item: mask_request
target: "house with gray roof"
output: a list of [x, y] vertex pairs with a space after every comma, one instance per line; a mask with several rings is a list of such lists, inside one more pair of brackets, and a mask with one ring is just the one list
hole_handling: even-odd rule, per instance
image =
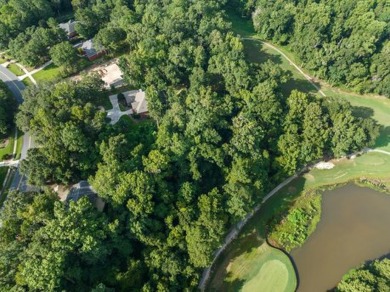
[[91, 39], [84, 42], [81, 47], [86, 57], [91, 61], [95, 60], [100, 57], [106, 54], [106, 52], [104, 48], [99, 45], [92, 39]]
[[59, 27], [65, 31], [69, 39], [77, 35], [76, 28], [75, 30], [76, 21], [69, 20], [69, 21], [65, 23], [61, 23], [60, 22]]
[[80, 182], [72, 186], [66, 198], [66, 202], [68, 203], [72, 201], [77, 202], [80, 198], [85, 197], [87, 197], [92, 204], [101, 212], [104, 208], [105, 203], [104, 202], [96, 193], [93, 189], [91, 185], [86, 181], [80, 181]]

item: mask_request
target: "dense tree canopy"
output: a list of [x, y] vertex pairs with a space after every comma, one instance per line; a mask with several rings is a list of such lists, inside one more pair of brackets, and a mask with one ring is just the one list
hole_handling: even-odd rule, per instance
[[14, 116], [16, 108], [16, 102], [9, 91], [7, 86], [6, 85], [6, 84], [1, 81], [0, 82], [0, 138], [5, 137], [3, 136], [7, 134], [11, 127], [14, 123]]
[[111, 275], [118, 267], [118, 258], [127, 257], [132, 251], [130, 239], [120, 226], [120, 219], [111, 220], [109, 216], [96, 210], [86, 197], [66, 205], [59, 201], [55, 194], [48, 192], [38, 194], [11, 192], [0, 215], [1, 226], [0, 231], [0, 287], [2, 291], [23, 290], [56, 291], [60, 290], [79, 291], [86, 291], [98, 284], [105, 279], [109, 279]]
[[20, 33], [24, 32], [26, 28], [33, 26], [37, 26], [40, 21], [44, 21], [57, 14], [61, 11], [63, 12], [71, 10], [71, 5], [70, 0], [0, 0], [0, 47], [3, 48], [8, 46], [9, 41], [15, 37]]
[[[255, 66], [246, 61], [242, 41], [229, 31], [230, 24], [225, 21], [222, 7], [226, 4], [224, 0], [170, 1], [160, 0], [134, 1], [132, 5], [125, 1], [73, 1], [78, 13], [103, 13], [107, 19], [101, 23], [106, 28], [117, 28], [126, 33], [120, 37], [130, 50], [119, 62], [129, 84], [146, 90], [151, 120], [134, 124], [123, 118], [115, 127], [105, 124], [105, 114], [94, 105], [94, 100], [101, 94], [99, 81], [90, 77], [79, 83], [66, 82], [28, 89], [17, 120], [19, 127], [35, 136], [40, 147], [29, 152], [28, 159], [22, 162], [21, 169], [34, 184], [43, 185], [54, 182], [69, 183], [88, 178], [98, 195], [107, 203], [104, 214], [96, 214], [85, 199], [66, 208], [54, 199], [43, 213], [51, 219], [33, 226], [28, 244], [21, 246], [11, 240], [18, 236], [25, 219], [17, 219], [13, 230], [3, 229], [8, 240], [0, 250], [0, 259], [13, 261], [6, 267], [0, 265], [0, 271], [8, 276], [0, 280], [5, 287], [23, 287], [32, 290], [84, 290], [114, 288], [120, 291], [179, 291], [196, 289], [202, 269], [210, 264], [214, 251], [221, 243], [226, 230], [243, 218], [264, 196], [273, 185], [305, 164], [325, 155], [341, 156], [371, 144], [377, 136], [378, 128], [372, 120], [357, 118], [349, 104], [336, 100], [325, 100], [295, 91], [288, 97], [281, 94], [280, 85], [287, 80], [287, 73], [270, 61]], [[86, 34], [96, 29], [92, 16], [82, 23]], [[29, 202], [13, 209], [34, 211]], [[22, 211], [7, 215], [12, 216], [27, 213]], [[11, 258], [22, 249], [21, 257]]]
[[48, 23], [49, 27], [37, 27], [33, 26], [28, 28], [25, 32], [20, 33], [16, 38], [10, 40], [9, 45], [10, 54], [18, 60], [27, 65], [32, 66], [40, 65], [49, 59], [49, 48], [54, 45], [66, 39], [66, 35], [64, 30], [58, 27], [57, 23], [54, 19], [50, 19]]
[[376, 260], [367, 264], [363, 265], [359, 268], [350, 270], [347, 274], [343, 276], [342, 280], [337, 286], [336, 291], [340, 292], [359, 291], [388, 291], [390, 284], [390, 260], [386, 258], [381, 260]]
[[284, 45], [288, 45], [302, 60], [305, 67], [313, 71], [318, 77], [326, 79], [333, 84], [338, 85], [342, 84], [354, 89], [359, 92], [373, 92], [384, 95], [390, 96], [389, 48], [390, 30], [390, 8], [387, 0], [367, 1], [345, 0], [298, 1], [286, 0], [269, 1], [265, 0], [258, 0], [254, 8], [253, 20], [256, 29], [262, 37]]
[[17, 126], [25, 132], [30, 132], [35, 138], [40, 147], [30, 150], [28, 159], [22, 162], [21, 171], [27, 174], [31, 182], [38, 185], [50, 182], [58, 182], [67, 183], [81, 177], [86, 177], [95, 170], [98, 159], [98, 154], [95, 145], [99, 140], [99, 136], [105, 128], [105, 112], [98, 109], [94, 102], [101, 93], [101, 80], [95, 76], [91, 76], [78, 83], [64, 81], [53, 85], [43, 85], [39, 88], [35, 87], [28, 87], [24, 93], [26, 98], [17, 116]]

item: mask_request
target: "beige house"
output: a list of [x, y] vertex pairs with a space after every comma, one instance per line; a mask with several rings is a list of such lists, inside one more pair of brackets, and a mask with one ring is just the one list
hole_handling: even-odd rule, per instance
[[104, 68], [100, 69], [98, 72], [102, 78], [105, 84], [104, 86], [109, 89], [112, 87], [116, 88], [120, 87], [124, 85], [124, 82], [123, 75], [119, 67], [116, 63], [113, 63], [108, 65]]

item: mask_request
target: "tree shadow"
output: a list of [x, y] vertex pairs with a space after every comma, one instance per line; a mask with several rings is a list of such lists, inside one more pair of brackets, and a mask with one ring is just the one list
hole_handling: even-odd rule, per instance
[[372, 108], [361, 106], [353, 106], [352, 108], [352, 112], [354, 116], [360, 117], [363, 118], [369, 118], [373, 117], [374, 113], [374, 110]]
[[[245, 282], [247, 282], [243, 279], [239, 279], [237, 278], [227, 284], [230, 285], [223, 291], [232, 292], [241, 291], [243, 287]], [[230, 272], [226, 275], [228, 276], [232, 276]]]
[[376, 141], [375, 146], [378, 147], [386, 147], [390, 145], [390, 126], [384, 127], [383, 125], [380, 129], [380, 134]]
[[233, 277], [232, 273], [227, 271], [229, 265], [239, 256], [245, 253], [249, 253], [264, 243], [264, 240], [260, 239], [255, 232], [252, 231], [250, 234], [243, 234], [233, 241], [220, 255], [217, 260], [212, 267], [212, 271], [208, 286], [208, 291], [238, 291], [245, 281], [246, 280], [240, 279], [235, 279], [232, 281], [227, 281], [227, 279]]
[[252, 63], [262, 64], [268, 60], [270, 60], [274, 63], [278, 65], [282, 65], [283, 61], [280, 55], [275, 54], [271, 54], [265, 51], [264, 46], [264, 45], [261, 41], [250, 39], [252, 40], [244, 39], [242, 42], [244, 46], [244, 50], [246, 57], [247, 60]]
[[[318, 94], [318, 90], [307, 80], [303, 79], [297, 79], [293, 77], [289, 79], [285, 83], [281, 84], [281, 90], [283, 94], [287, 97], [290, 95], [293, 90], [297, 90], [305, 93], [314, 94]], [[318, 88], [321, 88], [320, 84], [315, 83]]]

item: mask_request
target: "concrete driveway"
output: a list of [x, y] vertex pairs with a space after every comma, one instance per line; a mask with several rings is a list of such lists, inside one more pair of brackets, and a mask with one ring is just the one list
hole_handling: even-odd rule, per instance
[[113, 107], [113, 109], [107, 111], [107, 118], [108, 116], [111, 120], [110, 124], [114, 125], [115, 124], [116, 124], [123, 115], [129, 115], [133, 114], [133, 110], [131, 109], [130, 109], [126, 111], [121, 111], [119, 105], [118, 100], [118, 96], [116, 95], [112, 95], [110, 96], [109, 97], [110, 101]]

